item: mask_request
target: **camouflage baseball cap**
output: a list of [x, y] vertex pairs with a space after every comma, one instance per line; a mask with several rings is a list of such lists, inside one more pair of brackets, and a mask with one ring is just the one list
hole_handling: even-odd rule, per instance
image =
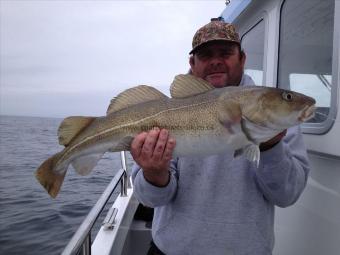
[[211, 22], [205, 25], [198, 30], [195, 34], [193, 38], [192, 47], [192, 49], [189, 54], [191, 54], [195, 52], [199, 47], [208, 42], [213, 41], [225, 41], [234, 42], [240, 44], [240, 40], [239, 35], [236, 31], [234, 25], [218, 20], [212, 20]]

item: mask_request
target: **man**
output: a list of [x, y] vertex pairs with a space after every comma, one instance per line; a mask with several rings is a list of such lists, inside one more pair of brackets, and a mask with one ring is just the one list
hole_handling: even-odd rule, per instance
[[[153, 242], [149, 254], [242, 254], [263, 255], [272, 253], [274, 242], [274, 205], [285, 207], [295, 203], [305, 186], [309, 170], [306, 152], [299, 128], [293, 128], [279, 135], [260, 146], [261, 152], [260, 163], [258, 167], [241, 157], [235, 158], [228, 152], [206, 157], [184, 157], [171, 160], [173, 150], [176, 143], [167, 130], [156, 129], [137, 135], [131, 145], [132, 156], [138, 165], [134, 166], [132, 174], [136, 197], [145, 205], [155, 208], [152, 230]], [[190, 59], [191, 73], [209, 82], [215, 87], [253, 85], [251, 78], [243, 73], [246, 56], [241, 50], [239, 37], [233, 25], [214, 20], [198, 30], [193, 39], [193, 47]]]

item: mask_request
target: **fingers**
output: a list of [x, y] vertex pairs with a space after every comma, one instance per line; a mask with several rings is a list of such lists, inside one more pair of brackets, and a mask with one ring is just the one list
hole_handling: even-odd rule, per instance
[[163, 159], [166, 161], [170, 161], [172, 157], [172, 156], [176, 143], [175, 139], [171, 138], [169, 138], [166, 145], [163, 155]]
[[284, 131], [280, 133], [282, 135], [281, 139], [282, 138], [287, 134], [287, 129], [284, 130]]
[[155, 128], [150, 131], [149, 132], [147, 136], [143, 145], [141, 153], [141, 157], [145, 158], [149, 158], [153, 156], [154, 151], [156, 144], [157, 143], [160, 131], [159, 128]]
[[283, 131], [274, 137], [269, 140], [265, 142], [260, 144], [260, 151], [265, 151], [273, 147], [281, 141], [286, 134], [287, 132], [287, 130], [285, 130]]
[[285, 130], [283, 131], [268, 141], [271, 143], [274, 144], [278, 143], [285, 135], [286, 135], [287, 131], [288, 130]]
[[157, 186], [165, 186], [169, 181], [169, 166], [173, 151], [175, 147], [175, 139], [169, 136], [169, 132], [165, 129], [160, 130], [159, 128], [155, 128], [147, 133], [146, 132], [138, 134], [134, 139], [131, 144], [131, 153], [134, 159], [139, 166], [143, 169], [143, 173], [146, 180], [151, 183]]
[[131, 144], [131, 153], [133, 157], [135, 160], [140, 157], [141, 152], [146, 138], [148, 134], [149, 133], [143, 132], [139, 134], [133, 139], [133, 140]]
[[169, 136], [169, 131], [165, 129], [160, 130], [159, 128], [155, 128], [147, 133], [145, 132], [138, 134], [133, 140], [131, 144], [131, 153], [133, 157], [137, 163], [148, 163], [153, 165], [158, 164], [162, 164], [162, 161], [170, 161], [172, 157], [172, 154], [176, 144], [175, 139]]
[[163, 157], [164, 151], [168, 141], [169, 132], [167, 131], [168, 130], [162, 129], [159, 134], [158, 139], [153, 152], [153, 156], [154, 160], [161, 160]]

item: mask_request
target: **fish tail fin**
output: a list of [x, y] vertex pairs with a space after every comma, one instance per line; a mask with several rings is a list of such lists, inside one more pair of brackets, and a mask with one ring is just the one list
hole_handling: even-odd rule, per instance
[[43, 187], [44, 187], [51, 197], [55, 198], [59, 192], [60, 188], [62, 184], [66, 173], [67, 167], [65, 167], [64, 171], [57, 171], [59, 172], [54, 171], [56, 167], [56, 165], [59, 159], [63, 154], [63, 151], [56, 154], [45, 161], [43, 162], [37, 170], [35, 174], [37, 179]]

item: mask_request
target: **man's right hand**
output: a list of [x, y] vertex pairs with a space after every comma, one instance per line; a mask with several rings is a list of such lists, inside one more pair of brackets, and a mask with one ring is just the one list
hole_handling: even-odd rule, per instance
[[133, 140], [131, 144], [131, 154], [136, 162], [143, 170], [144, 177], [146, 180], [154, 185], [162, 187], [167, 185], [170, 179], [169, 170], [170, 161], [172, 157], [172, 154], [176, 143], [175, 139], [170, 137], [168, 130], [164, 129], [155, 128], [148, 132], [144, 132], [137, 135]]

